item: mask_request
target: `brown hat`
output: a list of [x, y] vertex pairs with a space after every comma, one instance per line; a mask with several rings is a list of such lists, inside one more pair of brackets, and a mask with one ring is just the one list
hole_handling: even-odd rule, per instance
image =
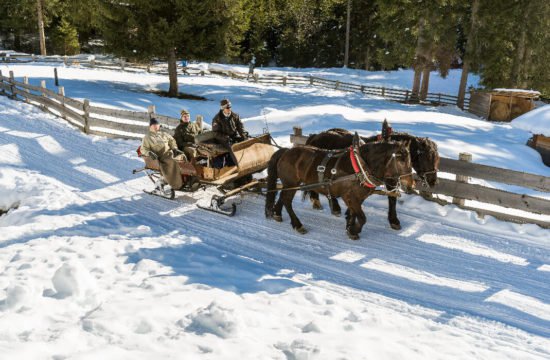
[[182, 109], [180, 113], [180, 116], [183, 116], [185, 114], [190, 115], [190, 112], [188, 110], [184, 109]]
[[221, 99], [220, 105], [221, 109], [230, 108], [231, 108], [231, 102], [227, 99], [223, 99], [222, 101]]

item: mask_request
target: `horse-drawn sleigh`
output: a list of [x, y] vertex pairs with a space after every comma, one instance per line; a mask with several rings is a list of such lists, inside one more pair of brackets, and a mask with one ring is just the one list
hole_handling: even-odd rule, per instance
[[[283, 205], [290, 216], [292, 227], [301, 234], [307, 232], [293, 210], [292, 203], [295, 193], [299, 190], [309, 193], [317, 208], [319, 204], [318, 193], [327, 194], [332, 213], [338, 215], [339, 207], [336, 198], [341, 197], [347, 205], [346, 216], [346, 232], [351, 239], [357, 239], [367, 219], [362, 209], [363, 200], [374, 193], [388, 195], [390, 208], [388, 218], [392, 228], [400, 229], [395, 208], [395, 199], [401, 187], [412, 188], [414, 184], [412, 169], [416, 170], [416, 178], [432, 186], [436, 184], [439, 159], [436, 144], [426, 138], [419, 138], [406, 134], [391, 134], [391, 132], [379, 137], [363, 138], [341, 129], [333, 129], [310, 137], [306, 146], [299, 146], [291, 149], [281, 148], [276, 153], [270, 134], [264, 134], [232, 145], [232, 159], [236, 159], [236, 164], [225, 162], [229, 157], [224, 147], [211, 141], [211, 133], [197, 137], [197, 148], [198, 156], [190, 161], [182, 160], [179, 163], [185, 186], [177, 191], [193, 192], [208, 186], [216, 186], [223, 195], [213, 195], [208, 206], [198, 206], [203, 209], [230, 216], [235, 215], [236, 207], [234, 203], [224, 208], [225, 200], [246, 190], [260, 192], [267, 187], [265, 211], [266, 217], [282, 222], [282, 211]], [[146, 166], [133, 172], [145, 171], [152, 182], [157, 185], [157, 190], [149, 193], [171, 199], [175, 197], [175, 190], [163, 183], [158, 161], [141, 154]], [[268, 179], [255, 179], [251, 176], [268, 168]], [[388, 131], [386, 122], [382, 134]], [[384, 190], [377, 190], [378, 186], [384, 186]]]
[[[208, 206], [196, 205], [201, 208], [230, 216], [235, 215], [236, 207], [234, 203], [228, 207], [224, 207], [225, 200], [244, 191], [260, 190], [261, 180], [253, 179], [253, 174], [260, 172], [267, 168], [268, 163], [276, 148], [271, 143], [271, 136], [267, 133], [232, 145], [231, 150], [234, 156], [228, 156], [229, 149], [213, 141], [214, 134], [208, 132], [198, 136], [196, 140], [197, 156], [189, 161], [183, 157], [176, 157], [183, 179], [184, 187], [177, 190], [170, 187], [164, 180], [161, 174], [159, 161], [143, 154], [138, 150], [138, 156], [144, 160], [145, 164], [143, 168], [133, 170], [133, 174], [144, 171], [156, 187], [153, 191], [144, 191], [150, 194], [174, 200], [176, 191], [193, 192], [211, 186], [217, 187], [223, 195], [213, 195]], [[236, 165], [230, 159], [236, 159]]]

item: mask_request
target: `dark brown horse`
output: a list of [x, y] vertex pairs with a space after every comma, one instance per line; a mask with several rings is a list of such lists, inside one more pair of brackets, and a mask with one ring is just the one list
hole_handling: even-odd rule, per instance
[[[439, 165], [439, 157], [437, 147], [435, 143], [427, 138], [416, 137], [405, 133], [392, 133], [384, 140], [410, 141], [410, 150], [412, 166], [421, 180], [432, 188], [437, 182], [437, 173]], [[350, 146], [353, 139], [353, 134], [347, 130], [335, 128], [318, 134], [311, 135], [305, 144], [325, 149], [342, 149]], [[396, 208], [396, 197], [392, 196], [388, 196], [389, 209], [388, 212], [388, 219], [391, 227], [397, 230], [401, 229], [400, 221], [397, 217]], [[336, 198], [331, 196], [329, 203], [333, 214], [339, 216], [341, 211], [340, 207]], [[310, 191], [309, 195], [315, 209], [321, 209], [318, 192]], [[382, 140], [380, 136], [373, 136], [366, 138], [361, 138], [364, 142], [369, 143], [380, 141]], [[393, 190], [396, 186], [387, 181], [387, 190]]]
[[[272, 157], [268, 165], [268, 190], [265, 209], [266, 217], [273, 218], [277, 221], [282, 221], [282, 210], [283, 204], [291, 219], [291, 226], [300, 233], [307, 232], [293, 210], [292, 201], [298, 189], [305, 189], [310, 185], [317, 192], [334, 197], [342, 197], [348, 208], [346, 215], [346, 228], [348, 236], [354, 240], [358, 239], [363, 226], [366, 222], [366, 217], [362, 209], [362, 202], [374, 192], [375, 187], [389, 181], [408, 187], [414, 186], [408, 143], [396, 142], [372, 143], [359, 146], [356, 145], [337, 153], [309, 146], [300, 146], [289, 149], [280, 149]], [[331, 180], [332, 184], [319, 186], [320, 170], [326, 178]], [[283, 186], [278, 200], [275, 205], [277, 179], [280, 179]]]

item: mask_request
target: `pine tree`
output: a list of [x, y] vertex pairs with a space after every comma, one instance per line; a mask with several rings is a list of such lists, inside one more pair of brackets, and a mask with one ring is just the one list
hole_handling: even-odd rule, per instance
[[115, 2], [101, 0], [100, 24], [106, 44], [107, 50], [117, 55], [134, 60], [150, 61], [155, 58], [168, 59], [169, 77], [170, 81], [169, 96], [176, 96], [178, 92], [176, 65], [176, 57], [182, 56], [188, 59], [199, 58], [206, 60], [211, 60], [224, 55], [232, 56], [238, 53], [238, 44], [247, 25], [242, 10], [243, 1], [237, 0], [214, 0], [210, 1], [192, 0], [170, 0], [166, 1], [130, 0], [123, 2]]
[[78, 40], [78, 34], [76, 28], [65, 19], [62, 19], [52, 32], [53, 43], [53, 47], [56, 54], [69, 55], [73, 55], [79, 53], [80, 46]]

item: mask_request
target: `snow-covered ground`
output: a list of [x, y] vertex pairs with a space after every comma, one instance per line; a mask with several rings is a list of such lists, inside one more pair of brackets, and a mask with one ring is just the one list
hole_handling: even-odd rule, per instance
[[[386, 223], [386, 198], [370, 197], [363, 206], [369, 219], [358, 242], [346, 239], [343, 219], [332, 217], [328, 211], [312, 211], [308, 203], [295, 201], [298, 216], [310, 231], [306, 236], [292, 232], [286, 215], [283, 225], [263, 218], [264, 198], [250, 194], [241, 199], [236, 217], [229, 218], [199, 210], [195, 205], [213, 193], [213, 189], [169, 201], [142, 193], [152, 185], [144, 176], [130, 173], [143, 164], [134, 156], [138, 142], [86, 136], [64, 122], [29, 105], [0, 97], [0, 208], [16, 207], [0, 218], [0, 355], [8, 359], [195, 359], [384, 359], [407, 358], [546, 359], [550, 357], [550, 231], [535, 226], [505, 223], [451, 206], [441, 207], [417, 197], [402, 196], [397, 209], [404, 229], [393, 232]], [[398, 104], [374, 98], [307, 87], [270, 87], [214, 77], [180, 77], [181, 91], [207, 97], [210, 101], [198, 102], [160, 98], [143, 90], [168, 87], [164, 76], [59, 67], [60, 81], [69, 97], [90, 99], [93, 104], [145, 111], [148, 105], [155, 104], [158, 113], [175, 116], [182, 107], [209, 118], [217, 112], [219, 100], [228, 96], [250, 132], [259, 134], [267, 121], [277, 141], [288, 146], [292, 125], [302, 125], [305, 134], [332, 127], [343, 127], [369, 135], [379, 131], [380, 121], [387, 117], [395, 129], [435, 139], [443, 156], [456, 158], [459, 152], [472, 152], [475, 162], [550, 176], [537, 153], [524, 145], [531, 133], [505, 124], [488, 123], [452, 107], [440, 108]], [[53, 67], [37, 65], [0, 66], [3, 74], [12, 69], [17, 77], [28, 76], [34, 85], [44, 78], [53, 89]]]

